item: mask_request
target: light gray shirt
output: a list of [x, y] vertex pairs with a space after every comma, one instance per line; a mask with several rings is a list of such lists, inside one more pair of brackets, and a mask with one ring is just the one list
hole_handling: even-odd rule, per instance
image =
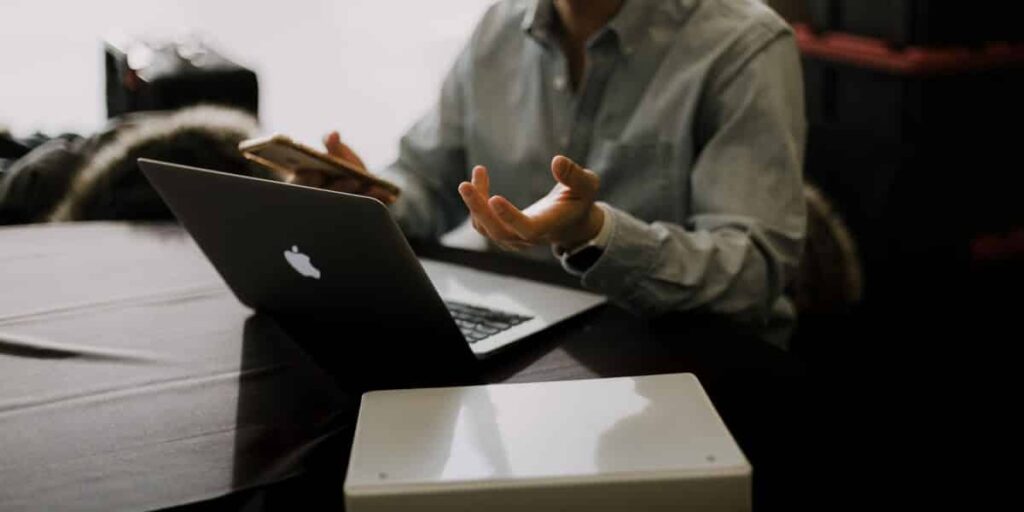
[[398, 181], [405, 191], [392, 210], [406, 233], [413, 237], [438, 237], [461, 223], [468, 213], [456, 189], [477, 163], [488, 167], [492, 192], [523, 208], [545, 195], [554, 184], [549, 165], [553, 156], [561, 153], [601, 175], [600, 200], [611, 206], [613, 227], [602, 256], [581, 275], [583, 285], [634, 311], [651, 315], [680, 310], [724, 314], [767, 331], [795, 316], [783, 290], [797, 267], [805, 231], [805, 207], [802, 192], [802, 164], [805, 124], [799, 57], [790, 28], [758, 0], [627, 0], [608, 25], [587, 42], [585, 71], [577, 91], [572, 89], [566, 60], [557, 41], [558, 24], [551, 0], [504, 0], [489, 8], [445, 79], [438, 102], [401, 140], [399, 159], [383, 174]]

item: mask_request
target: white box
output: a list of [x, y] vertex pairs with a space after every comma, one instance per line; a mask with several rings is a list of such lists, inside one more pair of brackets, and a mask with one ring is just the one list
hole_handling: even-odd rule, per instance
[[443, 510], [448, 511], [673, 511], [688, 510], [740, 512], [751, 508], [751, 467], [716, 412], [700, 383], [691, 373], [652, 376], [535, 383], [370, 392], [363, 396], [344, 492], [348, 512]]

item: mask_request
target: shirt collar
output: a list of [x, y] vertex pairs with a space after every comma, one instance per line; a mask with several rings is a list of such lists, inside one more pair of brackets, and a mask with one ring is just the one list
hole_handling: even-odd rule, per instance
[[554, 11], [553, 0], [531, 0], [528, 5], [522, 24], [522, 28], [527, 34], [535, 39], [539, 42], [546, 45], [556, 43], [553, 28], [556, 15]]
[[[619, 50], [627, 54], [632, 52], [645, 40], [649, 32], [650, 15], [665, 0], [625, 0], [619, 11], [609, 22], [605, 29], [615, 33]], [[557, 14], [554, 9], [553, 0], [534, 0], [529, 2], [522, 23], [522, 28], [527, 34], [545, 45], [557, 44], [553, 28]]]
[[632, 53], [648, 37], [650, 25], [650, 15], [662, 1], [656, 0], [625, 0], [619, 11], [609, 22], [607, 27], [616, 34], [620, 51], [626, 54]]

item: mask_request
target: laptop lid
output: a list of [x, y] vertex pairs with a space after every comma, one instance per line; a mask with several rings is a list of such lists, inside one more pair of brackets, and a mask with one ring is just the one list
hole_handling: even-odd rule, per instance
[[139, 167], [242, 303], [275, 319], [328, 370], [367, 389], [467, 382], [467, 376], [474, 374], [476, 359], [385, 205], [372, 198], [139, 158]]

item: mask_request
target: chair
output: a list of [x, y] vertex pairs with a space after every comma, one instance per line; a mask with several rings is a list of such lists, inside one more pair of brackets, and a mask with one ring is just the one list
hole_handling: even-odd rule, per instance
[[848, 228], [828, 199], [814, 185], [806, 184], [804, 190], [804, 195], [807, 205], [807, 230], [804, 254], [792, 288], [795, 304], [801, 317], [814, 316], [829, 316], [851, 312], [863, 297], [863, 270], [856, 244]]

